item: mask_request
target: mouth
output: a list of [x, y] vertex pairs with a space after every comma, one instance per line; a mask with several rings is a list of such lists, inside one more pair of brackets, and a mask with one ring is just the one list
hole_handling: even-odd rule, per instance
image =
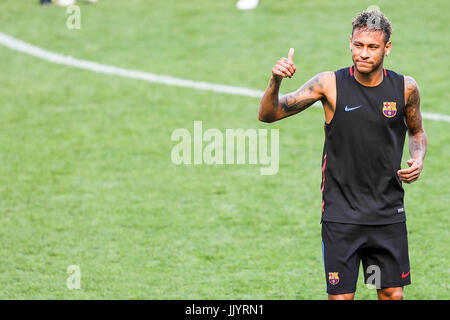
[[371, 63], [362, 61], [357, 61], [358, 64], [365, 65], [371, 65]]

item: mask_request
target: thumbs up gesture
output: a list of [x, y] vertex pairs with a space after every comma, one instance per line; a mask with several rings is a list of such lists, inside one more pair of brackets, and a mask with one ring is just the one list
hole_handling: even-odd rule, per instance
[[281, 58], [272, 69], [272, 73], [273, 77], [277, 80], [281, 80], [283, 78], [287, 77], [292, 78], [293, 76], [296, 72], [296, 68], [294, 62], [293, 64], [294, 50], [295, 49], [291, 48], [288, 54], [288, 58]]

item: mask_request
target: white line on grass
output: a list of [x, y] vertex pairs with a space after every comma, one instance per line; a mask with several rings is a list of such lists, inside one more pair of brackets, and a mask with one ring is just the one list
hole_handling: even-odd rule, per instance
[[[261, 98], [264, 92], [247, 88], [216, 84], [173, 77], [155, 74], [137, 70], [133, 70], [102, 64], [95, 62], [79, 59], [57, 53], [51, 52], [47, 50], [27, 43], [4, 33], [0, 32], [0, 44], [10, 49], [24, 53], [52, 63], [64, 65], [100, 73], [120, 76], [128, 78], [143, 80], [149, 82], [182, 87], [190, 88], [198, 90], [204, 90], [228, 94], [244, 96], [256, 98]], [[450, 116], [441, 114], [422, 112], [423, 119], [439, 121], [450, 122]], [[314, 106], [321, 106], [317, 102]]]

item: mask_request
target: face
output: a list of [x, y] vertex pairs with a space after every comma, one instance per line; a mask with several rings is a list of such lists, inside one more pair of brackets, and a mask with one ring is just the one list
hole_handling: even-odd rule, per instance
[[385, 36], [383, 30], [370, 30], [366, 28], [358, 28], [360, 29], [355, 29], [350, 38], [350, 49], [352, 53], [352, 60], [358, 72], [363, 73], [369, 73], [379, 68], [383, 62], [384, 56], [390, 54], [391, 44], [389, 40], [385, 45], [384, 38]]

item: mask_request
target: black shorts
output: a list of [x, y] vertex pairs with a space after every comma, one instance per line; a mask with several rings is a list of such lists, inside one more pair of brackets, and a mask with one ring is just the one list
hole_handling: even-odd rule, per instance
[[406, 222], [387, 225], [360, 225], [329, 222], [322, 221], [322, 245], [327, 287], [327, 293], [334, 294], [352, 293], [356, 291], [360, 260], [363, 264], [365, 283], [373, 285], [379, 288], [402, 287], [411, 283], [408, 249]]

